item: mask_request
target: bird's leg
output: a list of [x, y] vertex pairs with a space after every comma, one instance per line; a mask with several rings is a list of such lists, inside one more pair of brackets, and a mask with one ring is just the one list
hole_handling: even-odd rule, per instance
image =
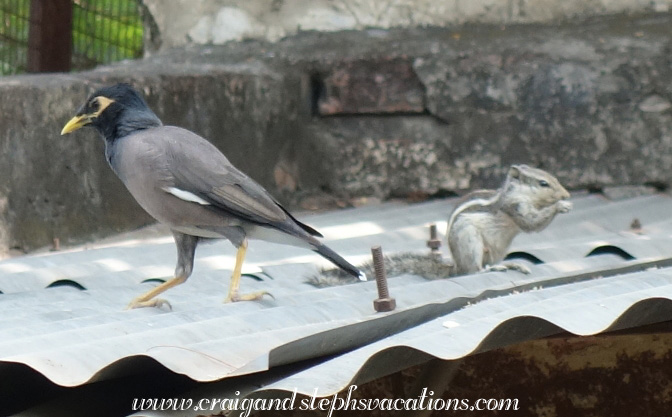
[[265, 295], [273, 296], [270, 293], [263, 291], [240, 295], [239, 292], [239, 288], [242, 268], [247, 248], [247, 239], [243, 239], [242, 243], [237, 250], [236, 261], [230, 283], [229, 292], [224, 302], [227, 303], [239, 301], [248, 301], [261, 299]]
[[181, 284], [185, 282], [187, 278], [186, 276], [177, 276], [159, 285], [147, 292], [135, 298], [128, 304], [127, 309], [131, 309], [147, 307], [159, 307], [166, 305], [171, 308], [170, 304], [167, 300], [159, 298], [153, 298], [173, 287]]
[[198, 237], [181, 233], [173, 230], [173, 235], [176, 243], [178, 259], [174, 278], [171, 279], [159, 285], [147, 292], [133, 299], [126, 308], [129, 309], [148, 307], [159, 307], [166, 305], [171, 308], [170, 303], [164, 299], [154, 298], [169, 289], [185, 282], [191, 274], [193, 269], [193, 265], [195, 250], [199, 241]]

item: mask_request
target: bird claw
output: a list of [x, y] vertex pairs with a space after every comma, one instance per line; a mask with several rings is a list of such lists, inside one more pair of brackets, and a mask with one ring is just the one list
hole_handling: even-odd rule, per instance
[[258, 300], [262, 299], [264, 295], [268, 295], [275, 300], [275, 297], [270, 293], [266, 291], [261, 291], [257, 292], [239, 295], [237, 292], [228, 295], [224, 302], [224, 303], [228, 303], [242, 301], [251, 301]]
[[154, 299], [145, 300], [139, 299], [135, 299], [130, 302], [126, 308], [127, 310], [139, 308], [153, 307], [162, 308], [163, 306], [167, 306], [168, 310], [172, 310], [172, 306], [168, 300], [160, 298], [152, 298]]

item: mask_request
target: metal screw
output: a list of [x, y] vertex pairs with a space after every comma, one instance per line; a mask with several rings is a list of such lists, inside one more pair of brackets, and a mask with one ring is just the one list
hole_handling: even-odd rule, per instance
[[381, 246], [373, 246], [371, 250], [373, 261], [374, 271], [378, 292], [378, 299], [374, 300], [374, 309], [378, 312], [386, 312], [394, 310], [396, 307], [396, 300], [390, 297], [388, 288], [383, 255]]
[[441, 240], [438, 239], [437, 231], [437, 227], [436, 224], [431, 224], [430, 227], [430, 238], [427, 242], [427, 246], [430, 248], [432, 253], [434, 253], [438, 252], [441, 246]]

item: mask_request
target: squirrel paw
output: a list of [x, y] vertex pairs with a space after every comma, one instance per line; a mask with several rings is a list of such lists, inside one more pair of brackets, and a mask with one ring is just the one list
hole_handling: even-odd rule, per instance
[[570, 202], [565, 200], [561, 200], [557, 202], [558, 213], [566, 213], [570, 211], [574, 205]]
[[509, 270], [515, 270], [520, 272], [524, 274], [530, 274], [531, 272], [527, 266], [520, 264], [512, 262], [504, 262], [496, 265], [488, 266], [484, 269], [484, 272], [505, 272]]

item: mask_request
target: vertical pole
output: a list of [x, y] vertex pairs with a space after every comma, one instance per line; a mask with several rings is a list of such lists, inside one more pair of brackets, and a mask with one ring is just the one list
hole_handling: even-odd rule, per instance
[[31, 0], [30, 9], [30, 18], [27, 72], [63, 72], [70, 71], [72, 47], [72, 0]]

